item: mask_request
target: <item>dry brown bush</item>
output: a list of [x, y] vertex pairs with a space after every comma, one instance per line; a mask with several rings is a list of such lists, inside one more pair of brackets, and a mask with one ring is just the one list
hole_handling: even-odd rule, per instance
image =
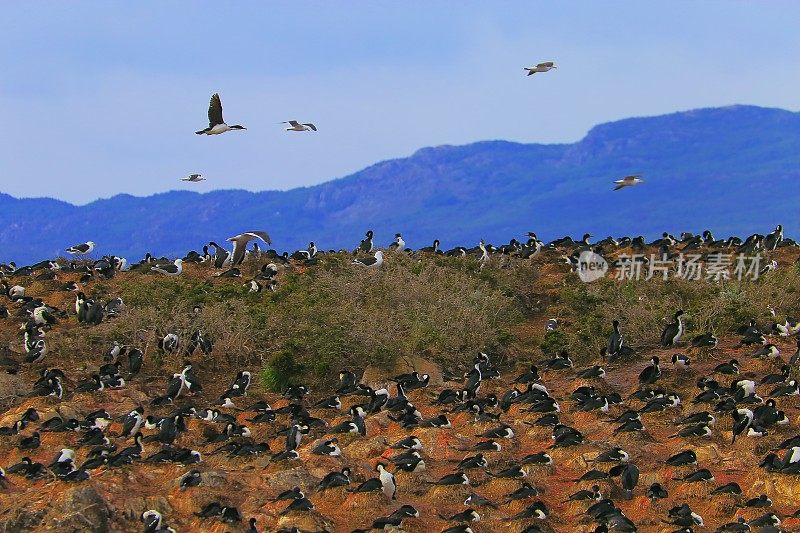
[[582, 283], [573, 273], [567, 276], [559, 293], [560, 300], [555, 309], [570, 323], [570, 327], [564, 329], [565, 336], [564, 345], [581, 360], [596, 358], [610, 333], [612, 320], [619, 319], [627, 341], [631, 346], [643, 348], [657, 345], [663, 328], [677, 309], [684, 309], [688, 337], [711, 331], [719, 335], [732, 332], [751, 319], [756, 319], [762, 327], [769, 327], [775, 319], [769, 314], [769, 307], [774, 307], [780, 321], [786, 316], [800, 316], [800, 270], [791, 267], [772, 272], [756, 280], [730, 280], [719, 283], [707, 280], [658, 279], [619, 281], [607, 278], [590, 284]]
[[274, 293], [248, 294], [239, 279], [208, 281], [208, 274], [170, 279], [148, 275], [133, 274], [93, 287], [94, 296], [121, 295], [129, 309], [124, 315], [94, 327], [80, 327], [55, 331], [48, 339], [60, 357], [92, 359], [92, 363], [116, 341], [147, 349], [146, 358], [171, 369], [180, 365], [186, 354], [162, 354], [157, 348], [158, 339], [170, 331], [177, 334], [185, 344], [194, 330], [201, 329], [214, 342], [214, 357], [202, 358], [204, 367], [230, 369], [262, 367], [262, 379], [269, 388], [281, 388], [291, 380], [331, 381], [342, 367], [358, 369], [371, 365], [388, 367], [400, 356], [423, 356], [445, 365], [462, 360], [482, 349], [500, 349], [511, 339], [507, 328], [522, 317], [515, 291], [502, 284], [516, 277], [509, 272], [489, 269], [479, 272], [475, 262], [436, 257], [419, 260], [401, 254], [391, 256], [380, 270], [369, 270], [350, 264], [350, 257], [338, 254], [325, 256], [319, 265], [303, 272], [285, 271]]

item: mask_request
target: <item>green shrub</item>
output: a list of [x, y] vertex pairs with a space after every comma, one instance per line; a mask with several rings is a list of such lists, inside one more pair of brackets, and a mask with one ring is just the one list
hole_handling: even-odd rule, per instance
[[540, 348], [545, 355], [553, 356], [567, 349], [568, 347], [568, 340], [567, 336], [564, 332], [556, 330], [546, 332], [540, 344]]
[[[343, 254], [325, 255], [318, 265], [303, 272], [288, 270], [281, 273], [276, 292], [247, 293], [240, 280], [187, 275], [177, 278], [135, 274], [123, 277], [112, 291], [113, 283], [94, 287], [106, 297], [120, 295], [130, 310], [123, 316], [84, 331], [91, 332], [88, 344], [101, 353], [114, 340], [147, 348], [147, 359], [158, 364], [180, 366], [183, 354], [161, 354], [156, 347], [159, 338], [172, 331], [186, 341], [194, 330], [201, 329], [214, 341], [214, 357], [203, 359], [204, 368], [225, 371], [231, 368], [260, 367], [260, 384], [275, 391], [302, 381], [334, 381], [340, 368], [360, 369], [372, 365], [388, 368], [401, 356], [420, 355], [445, 365], [460, 363], [481, 349], [503, 350], [513, 344], [512, 326], [522, 320], [525, 311], [520, 296], [522, 283], [529, 288], [536, 272], [528, 264], [479, 269], [476, 261], [439, 257], [420, 260], [401, 254], [391, 254], [381, 270], [367, 270], [350, 264], [351, 257]], [[63, 348], [78, 344], [76, 338]]]
[[731, 280], [721, 283], [704, 280], [660, 279], [623, 281], [604, 279], [591, 283], [582, 283], [576, 276], [567, 275], [558, 293], [558, 301], [554, 306], [562, 320], [569, 324], [564, 330], [570, 350], [579, 360], [586, 354], [595, 359], [611, 330], [611, 321], [619, 319], [627, 343], [635, 348], [648, 348], [658, 344], [661, 332], [676, 310], [683, 309], [688, 338], [707, 331], [723, 334], [732, 332], [753, 318], [766, 327], [773, 319], [768, 310], [770, 306], [775, 307], [780, 316], [796, 316], [800, 310], [800, 277], [794, 268], [778, 269], [757, 280]]

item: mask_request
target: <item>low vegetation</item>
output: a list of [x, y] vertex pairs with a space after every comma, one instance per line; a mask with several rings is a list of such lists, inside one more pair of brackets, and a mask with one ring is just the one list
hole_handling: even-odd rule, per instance
[[346, 255], [331, 255], [316, 267], [282, 274], [275, 292], [247, 293], [240, 280], [210, 280], [205, 276], [188, 275], [178, 278], [133, 275], [93, 286], [93, 297], [121, 296], [128, 307], [127, 314], [96, 327], [62, 332], [56, 345], [64, 358], [75, 352], [79, 344], [103, 351], [113, 340], [147, 347], [147, 353], [160, 363], [163, 357], [179, 360], [181, 355], [167, 356], [156, 350], [157, 340], [170, 331], [186, 339], [198, 328], [214, 340], [214, 356], [203, 362], [213, 367], [260, 367], [263, 386], [274, 391], [298, 380], [327, 381], [335, 380], [341, 367], [389, 366], [399, 357], [419, 355], [446, 366], [482, 349], [505, 354], [512, 340], [510, 328], [525, 317], [524, 288], [519, 285], [535, 276], [534, 268], [520, 263], [504, 269], [479, 271], [477, 263], [446, 258], [422, 261], [399, 255], [377, 272], [352, 267]]
[[[61, 328], [50, 336], [51, 353], [64, 360], [86, 359], [87, 353], [103, 353], [114, 340], [145, 348], [148, 360], [170, 367], [179, 365], [183, 356], [163, 354], [156, 346], [159, 338], [171, 331], [186, 339], [199, 328], [214, 341], [214, 355], [200, 360], [208, 368], [257, 368], [263, 388], [277, 391], [294, 382], [332, 383], [341, 368], [392, 367], [400, 357], [421, 356], [454, 371], [479, 350], [490, 350], [501, 364], [527, 361], [567, 349], [579, 364], [596, 358], [606, 341], [612, 319], [619, 318], [628, 343], [640, 349], [657, 344], [659, 332], [677, 308], [685, 310], [688, 336], [711, 330], [719, 335], [731, 331], [754, 317], [767, 324], [771, 305], [782, 316], [800, 316], [800, 269], [787, 266], [755, 281], [719, 283], [681, 280], [618, 281], [609, 278], [586, 284], [549, 256], [530, 261], [497, 257], [483, 269], [472, 259], [392, 257], [379, 271], [354, 268], [346, 254], [327, 255], [317, 266], [282, 272], [275, 292], [247, 293], [242, 279], [214, 279], [206, 269], [191, 267], [179, 278], [132, 274], [91, 285], [91, 296], [102, 300], [121, 295], [129, 309], [124, 315], [95, 327]], [[548, 333], [530, 326], [551, 317], [559, 318], [559, 331]], [[70, 308], [72, 294], [66, 294], [63, 308]]]
[[775, 310], [779, 319], [800, 314], [800, 266], [780, 269], [756, 280], [715, 282], [707, 280], [660, 279], [620, 281], [608, 278], [587, 284], [580, 281], [575, 274], [567, 275], [558, 291], [558, 302], [549, 311], [568, 325], [556, 334], [544, 337], [542, 349], [551, 352], [566, 348], [579, 362], [598, 357], [600, 349], [605, 345], [613, 319], [619, 319], [627, 342], [634, 347], [651, 347], [658, 343], [661, 330], [678, 308], [684, 310], [688, 337], [711, 331], [718, 335], [732, 332], [753, 318], [764, 326], [777, 319], [770, 314], [770, 307]]

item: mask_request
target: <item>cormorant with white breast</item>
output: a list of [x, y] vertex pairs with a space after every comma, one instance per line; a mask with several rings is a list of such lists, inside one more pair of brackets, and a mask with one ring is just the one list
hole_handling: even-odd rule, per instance
[[228, 131], [235, 130], [242, 130], [247, 129], [240, 125], [234, 125], [230, 126], [225, 123], [223, 119], [223, 113], [221, 101], [218, 93], [214, 93], [211, 98], [208, 111], [209, 125], [208, 127], [195, 133], [199, 135], [214, 135], [221, 134]]
[[661, 336], [661, 345], [664, 347], [672, 346], [680, 340], [684, 332], [684, 325], [681, 318], [684, 313], [682, 310], [678, 310], [674, 315], [674, 321], [668, 324], [664, 329]]

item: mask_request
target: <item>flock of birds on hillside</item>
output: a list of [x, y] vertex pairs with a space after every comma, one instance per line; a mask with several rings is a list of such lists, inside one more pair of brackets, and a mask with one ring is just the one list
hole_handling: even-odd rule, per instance
[[[737, 508], [762, 512], [747, 520], [743, 515], [715, 530], [777, 532], [786, 517], [800, 517], [800, 510], [774, 509], [767, 494], [748, 494], [735, 482], [715, 486], [714, 469], [722, 466], [701, 459], [694, 447], [716, 437], [729, 443], [797, 430], [786, 412], [797, 407], [800, 324], [796, 318], [786, 317], [765, 328], [752, 321], [741, 326], [739, 349], [747, 351], [747, 361], [732, 359], [698, 374], [689, 353], [674, 352], [669, 371], [654, 354], [629, 395], [624, 396], [604, 381], [620, 365], [635, 365], [636, 351], [626, 342], [620, 321], [615, 320], [599, 363], [578, 369], [566, 351], [541, 361], [509, 380], [486, 353], [479, 353], [465, 375], [444, 377], [453, 386], [430, 392], [431, 376], [414, 371], [388, 378], [382, 386], [362, 382], [353, 370], [342, 370], [333, 394], [313, 397], [305, 385], [290, 386], [280, 398], [247, 400], [254, 374], [245, 370], [236, 371], [222, 395], [209, 399], [191, 357], [213, 352], [213, 342], [199, 328], [187, 340], [171, 332], [158, 341], [160, 352], [184, 355], [183, 369], [168, 376], [162, 392], [126, 413], [108, 413], [104, 408], [67, 419], [57, 416], [43, 420], [33, 406], [0, 430], [0, 441], [12, 442], [24, 457], [0, 472], [2, 487], [45, 479], [79, 483], [109, 471], [141, 464], [172, 463], [187, 467], [179, 483], [182, 491], [204, 491], [203, 460], [210, 455], [238, 462], [269, 456], [268, 469], [324, 457], [334, 466], [311, 487], [294, 487], [273, 495], [268, 512], [274, 522], [260, 528], [255, 517], [248, 519], [246, 531], [301, 531], [291, 521], [304, 515], [320, 516], [324, 500], [365, 497], [376, 513], [372, 522], [358, 525], [354, 532], [400, 528], [407, 520], [445, 521], [444, 533], [469, 533], [487, 518], [526, 533], [551, 530], [546, 524], [567, 520], [553, 509], [568, 505], [594, 526], [594, 533], [638, 531], [623, 509], [625, 500], [642, 493], [654, 503], [692, 483], [711, 487], [708, 498], [731, 498]], [[314, 244], [293, 254], [258, 249], [257, 241], [272, 244], [268, 233], [253, 230], [230, 238], [231, 252], [214, 242], [171, 263], [148, 257], [132, 266], [123, 258], [110, 256], [94, 261], [44, 261], [32, 266], [0, 265], [4, 295], [16, 309], [3, 308], [3, 315], [21, 317], [23, 362], [6, 353], [0, 364], [10, 374], [34, 364], [40, 370], [27, 396], [62, 399], [128, 387], [141, 378], [146, 349], [114, 342], [98, 369], [76, 383], [47, 359], [46, 334], [75, 315], [80, 323], [95, 325], [126, 311], [120, 297], [99, 303], [88, 298], [82, 290], [94, 281], [129, 271], [180, 276], [184, 262], [210, 265], [218, 276], [233, 277], [244, 260], [268, 259], [244, 290], [259, 292], [263, 284], [274, 287], [280, 268], [313, 264], [325, 255]], [[603, 254], [614, 249], [656, 247], [665, 254], [691, 250], [707, 253], [721, 249], [761, 252], [798, 246], [777, 228], [771, 234], [715, 240], [713, 234], [670, 236], [648, 243], [642, 238], [607, 239], [598, 243], [567, 238], [544, 244], [531, 232], [526, 242], [440, 250], [438, 241], [419, 251], [408, 250], [400, 233], [386, 250], [376, 250], [370, 230], [355, 250], [354, 267], [379, 268], [389, 253], [477, 257], [482, 266], [494, 256], [528, 258], [549, 249], [569, 261], [587, 248]], [[653, 473], [641, 471], [636, 440], [658, 419], [676, 425], [670, 440], [678, 439], [685, 448], [664, 460], [674, 475], [644, 486], [639, 482]], [[570, 453], [595, 453], [566, 503], [551, 500], [546, 480]], [[55, 280], [64, 272], [80, 275], [58, 289], [76, 292], [74, 311], [58, 309], [8, 279]], [[751, 468], [782, 476], [800, 475], [800, 433], [782, 441]], [[348, 456], [350, 446], [387, 424], [406, 433], [403, 438], [381, 445], [371, 462], [372, 473]], [[660, 518], [678, 533], [690, 533], [707, 525], [686, 497]], [[212, 499], [196, 510], [196, 518], [236, 526], [246, 518], [230, 500]], [[673, 351], [684, 342], [684, 311], [677, 310], [660, 335], [660, 346]], [[48, 463], [32, 460], [47, 432], [63, 433], [65, 444]], [[140, 515], [145, 533], [173, 531], [169, 517], [152, 508]], [[578, 425], [577, 413], [592, 413], [611, 429], [607, 436], [593, 438]], [[436, 517], [423, 515], [414, 498], [431, 489], [445, 504]], [[689, 349], [712, 354], [720, 341], [711, 332], [690, 339]], [[669, 373], [697, 381], [693, 398], [666, 384]], [[565, 374], [576, 379], [574, 390], [553, 390], [547, 384]], [[782, 338], [796, 338], [797, 349], [785, 361], [776, 341]], [[495, 482], [509, 489], [502, 498], [489, 499], [481, 489]], [[68, 247], [69, 253], [84, 258], [94, 251], [94, 242]], [[780, 370], [755, 377], [743, 377], [764, 362]], [[439, 432], [459, 432], [445, 450], [436, 445]], [[464, 502], [461, 511], [446, 511], [455, 497]], [[562, 327], [556, 318], [547, 322], [548, 331]]]
[[[352, 253], [358, 256], [352, 262], [356, 265], [372, 269], [379, 268], [384, 264], [386, 253], [428, 254], [452, 257], [475, 257], [482, 269], [494, 256], [530, 259], [545, 251], [559, 250], [567, 253], [561, 257], [576, 270], [581, 253], [587, 251], [603, 256], [628, 247], [634, 253], [628, 260], [647, 265], [652, 258], [642, 252], [653, 247], [659, 248], [655, 258], [662, 260], [677, 260], [675, 267], [679, 272], [682, 266], [679, 261], [689, 261], [689, 255], [698, 255], [703, 259], [723, 253], [753, 256], [774, 251], [779, 248], [798, 247], [796, 240], [784, 237], [782, 224], [767, 234], [753, 234], [743, 239], [736, 236], [716, 240], [709, 229], [698, 235], [684, 232], [677, 238], [666, 232], [658, 239], [648, 243], [643, 236], [615, 238], [610, 236], [595, 243], [590, 243], [591, 235], [585, 234], [577, 241], [568, 236], [546, 243], [539, 239], [535, 232], [528, 232], [525, 242], [513, 238], [506, 244], [495, 246], [481, 239], [476, 247], [457, 246], [446, 250], [441, 248], [440, 240], [435, 239], [431, 245], [415, 250], [408, 248], [401, 233], [396, 233], [393, 241], [384, 249], [375, 245], [373, 231], [369, 229], [355, 250], [320, 250], [313, 241], [303, 250], [280, 253], [273, 249], [262, 250], [257, 241], [272, 245], [272, 240], [265, 231], [253, 230], [228, 238], [233, 247], [231, 251], [213, 241], [203, 246], [201, 252], [194, 250], [173, 261], [164, 257], [156, 258], [149, 253], [139, 263], [131, 264], [126, 258], [118, 256], [106, 256], [89, 266], [84, 265], [85, 280], [91, 279], [93, 274], [98, 273], [110, 279], [116, 272], [137, 271], [151, 271], [172, 277], [181, 275], [185, 263], [205, 264], [224, 271], [215, 273], [215, 277], [236, 278], [243, 276], [240, 266], [247, 258], [270, 260], [261, 269], [258, 275], [244, 285], [254, 292], [275, 288], [275, 277], [281, 268], [300, 264], [304, 266], [313, 265], [328, 253]], [[57, 271], [69, 272], [79, 267], [74, 261], [65, 267], [54, 260], [45, 260], [34, 265], [17, 268], [16, 264], [0, 265], [0, 271], [13, 275], [28, 275], [44, 269], [43, 278], [54, 276]], [[93, 240], [66, 248], [69, 254], [82, 258], [92, 253], [97, 245]], [[759, 270], [762, 275], [777, 268], [777, 261], [771, 260]], [[24, 291], [24, 287], [16, 286], [15, 291]], [[613, 263], [620, 267], [621, 259]]]

